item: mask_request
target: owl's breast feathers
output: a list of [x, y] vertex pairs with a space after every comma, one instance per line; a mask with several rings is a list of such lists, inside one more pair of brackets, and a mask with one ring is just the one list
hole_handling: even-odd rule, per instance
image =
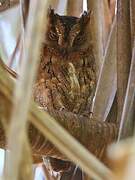
[[43, 49], [41, 57], [41, 60], [38, 73], [37, 80], [34, 87], [34, 97], [35, 101], [39, 103], [43, 107], [48, 108], [52, 108], [58, 110], [65, 110], [79, 114], [89, 114], [91, 105], [95, 91], [96, 82], [95, 65], [95, 60], [92, 51], [92, 46], [84, 50], [77, 51], [73, 51], [69, 53], [65, 56], [61, 56], [59, 52], [55, 49], [47, 47], [47, 44]]

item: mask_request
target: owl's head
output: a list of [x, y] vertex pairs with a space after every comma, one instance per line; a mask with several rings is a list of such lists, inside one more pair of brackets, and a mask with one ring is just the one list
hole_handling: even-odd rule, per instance
[[62, 16], [55, 13], [53, 9], [50, 8], [48, 11], [48, 27], [46, 35], [46, 41], [47, 45], [51, 47], [60, 51], [60, 53], [66, 54], [67, 53], [71, 51], [77, 51], [82, 48], [87, 46], [88, 42], [87, 37], [88, 36], [86, 30], [87, 32], [87, 26], [90, 20], [90, 12], [84, 12], [81, 16], [80, 18], [69, 16]]

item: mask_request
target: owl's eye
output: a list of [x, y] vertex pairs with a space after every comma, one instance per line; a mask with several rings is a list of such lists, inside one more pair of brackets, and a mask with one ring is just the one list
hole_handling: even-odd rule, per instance
[[49, 35], [50, 40], [55, 41], [58, 39], [56, 34], [54, 33], [56, 32], [51, 31], [50, 30]]
[[83, 43], [84, 39], [85, 39], [84, 35], [78, 35], [75, 39], [75, 44], [79, 44]]
[[82, 36], [77, 36], [76, 39], [77, 43], [78, 42], [82, 41]]

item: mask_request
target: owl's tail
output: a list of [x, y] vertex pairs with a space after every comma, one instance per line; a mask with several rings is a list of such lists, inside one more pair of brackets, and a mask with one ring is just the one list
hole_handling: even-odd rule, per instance
[[60, 175], [58, 179], [61, 180], [84, 180], [84, 175], [82, 171], [79, 167], [73, 164], [72, 162], [59, 159], [51, 157], [45, 157], [44, 162], [46, 161], [46, 163], [44, 163], [44, 164], [50, 173], [51, 174], [53, 174], [55, 172], [59, 173], [59, 175]]

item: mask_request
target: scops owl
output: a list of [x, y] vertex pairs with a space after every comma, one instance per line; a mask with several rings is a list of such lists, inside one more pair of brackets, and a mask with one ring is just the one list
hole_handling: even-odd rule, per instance
[[[35, 101], [38, 102], [39, 105], [47, 110], [51, 111], [51, 109], [58, 111], [62, 111], [71, 112], [80, 115], [89, 116], [91, 113], [91, 106], [93, 98], [95, 92], [96, 82], [95, 61], [93, 53], [92, 43], [89, 30], [90, 13], [84, 12], [80, 18], [69, 16], [61, 16], [55, 13], [53, 9], [49, 9], [48, 16], [48, 20], [47, 31], [44, 37], [44, 40], [42, 48], [40, 64], [36, 82], [34, 86], [34, 93], [33, 91]], [[53, 159], [52, 164], [57, 163], [57, 159]], [[64, 166], [62, 161], [59, 165], [61, 164]], [[57, 168], [54, 169], [57, 171]], [[65, 167], [67, 167], [66, 163]]]
[[68, 16], [62, 16], [55, 14], [53, 9], [50, 9], [48, 15], [48, 22], [47, 31], [45, 35], [45, 42], [44, 40], [41, 56], [41, 60], [39, 68], [38, 75], [36, 83], [34, 87], [34, 98], [36, 102], [47, 109], [51, 108], [55, 109], [59, 111], [67, 111], [83, 115], [89, 115], [94, 94], [96, 85], [95, 60], [93, 54], [92, 43], [90, 40], [90, 34], [88, 26], [90, 19], [90, 13], [84, 12], [80, 18]]

